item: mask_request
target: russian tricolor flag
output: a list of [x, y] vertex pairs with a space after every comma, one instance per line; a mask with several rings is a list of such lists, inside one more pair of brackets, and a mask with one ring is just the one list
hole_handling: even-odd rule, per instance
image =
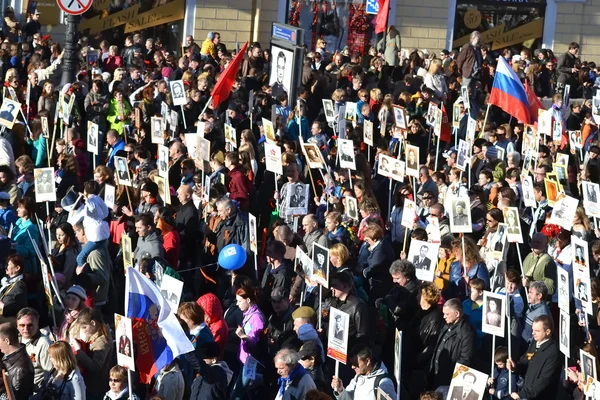
[[140, 380], [144, 383], [149, 383], [152, 377], [179, 355], [194, 351], [194, 347], [184, 332], [174, 313], [172, 313], [168, 304], [154, 283], [135, 269], [130, 267], [127, 270], [125, 308], [127, 317], [132, 319], [133, 337], [136, 348], [136, 365], [140, 375]]
[[500, 56], [497, 66], [490, 96], [488, 103], [497, 106], [521, 122], [530, 123], [531, 119], [529, 104], [528, 98], [524, 86], [516, 74], [508, 64], [504, 58]]

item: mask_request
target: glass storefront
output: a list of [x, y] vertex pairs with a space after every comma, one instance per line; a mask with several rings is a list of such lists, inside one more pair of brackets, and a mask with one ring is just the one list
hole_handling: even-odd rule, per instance
[[95, 39], [106, 39], [112, 44], [117, 44], [120, 49], [123, 45], [125, 37], [140, 32], [146, 38], [160, 38], [166, 48], [174, 49], [179, 56], [181, 43], [181, 33], [183, 29], [183, 20], [185, 12], [185, 0], [96, 0], [90, 10], [83, 15], [83, 19], [79, 26], [80, 31]]
[[546, 0], [457, 0], [453, 38], [453, 49], [457, 49], [469, 41], [469, 36], [472, 31], [477, 30], [482, 33], [482, 44], [488, 45], [493, 52], [501, 51], [505, 48], [510, 48], [514, 54], [518, 54], [524, 47], [532, 50], [541, 47], [543, 33], [546, 4]]
[[286, 23], [305, 29], [305, 44], [309, 50], [314, 50], [317, 38], [324, 37], [327, 43], [327, 51], [332, 53], [347, 46], [351, 52], [366, 53], [370, 46], [376, 45], [376, 36], [374, 32], [375, 15], [366, 13], [366, 0], [337, 0], [334, 7], [330, 1], [287, 0]]

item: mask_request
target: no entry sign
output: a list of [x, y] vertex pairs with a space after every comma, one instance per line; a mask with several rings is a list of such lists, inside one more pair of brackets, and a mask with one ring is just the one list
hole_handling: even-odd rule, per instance
[[57, 0], [59, 7], [66, 13], [72, 15], [79, 15], [84, 13], [90, 9], [93, 0]]

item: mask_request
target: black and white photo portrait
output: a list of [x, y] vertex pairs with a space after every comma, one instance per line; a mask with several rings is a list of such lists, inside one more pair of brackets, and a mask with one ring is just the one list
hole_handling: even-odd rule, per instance
[[51, 168], [40, 168], [34, 169], [34, 174], [35, 194], [36, 202], [56, 201], [56, 195], [54, 179], [54, 168], [50, 167]]
[[488, 375], [474, 369], [466, 366], [457, 362], [454, 367], [454, 371], [446, 400], [479, 400], [483, 398], [487, 383]]
[[430, 282], [434, 280], [435, 276], [435, 272], [437, 265], [439, 249], [439, 244], [412, 239], [410, 245], [407, 260], [411, 261], [415, 268], [415, 272], [417, 279]]
[[570, 317], [568, 313], [560, 309], [559, 326], [559, 335], [560, 339], [559, 343], [560, 351], [564, 354], [569, 357], [571, 356], [570, 351], [569, 345], [570, 339]]
[[178, 106], [187, 104], [185, 89], [184, 91], [184, 84], [182, 80], [175, 81], [170, 81], [170, 88], [172, 97], [173, 105]]
[[352, 140], [344, 139], [337, 139], [340, 165], [340, 167], [345, 169], [356, 170], [354, 149], [354, 144]]
[[451, 199], [451, 209], [449, 210], [450, 216], [450, 228], [452, 233], [464, 232], [468, 233], [472, 231], [471, 221], [470, 200], [466, 197], [462, 197], [458, 198]]
[[596, 358], [592, 355], [584, 350], [580, 349], [580, 355], [581, 371], [584, 375], [584, 379], [586, 382], [588, 377], [592, 377], [593, 379], [597, 379], [596, 374], [597, 374], [596, 367]]
[[313, 277], [314, 281], [318, 283], [327, 288], [329, 287], [328, 277], [329, 273], [329, 251], [327, 248], [323, 247], [316, 243], [313, 243], [313, 255], [312, 259], [313, 263]]
[[507, 238], [508, 242], [515, 243], [523, 243], [522, 234], [520, 221], [518, 207], [505, 207], [503, 210], [504, 220], [507, 226]]
[[164, 122], [162, 117], [151, 117], [151, 142], [155, 144], [164, 144], [164, 139], [163, 130]]
[[407, 127], [406, 114], [406, 110], [402, 107], [394, 105], [393, 109], [396, 127], [406, 131]]
[[308, 184], [298, 183], [289, 183], [287, 186], [287, 194], [286, 198], [287, 204], [287, 213], [291, 215], [303, 215], [307, 213], [309, 197], [309, 193], [310, 187]]
[[120, 185], [132, 186], [130, 174], [128, 166], [127, 159], [124, 157], [115, 156], [115, 164], [117, 172], [117, 180]]
[[[294, 87], [292, 82], [293, 78], [294, 62], [294, 53], [290, 51], [275, 45], [271, 45], [271, 55], [272, 59], [270, 73], [269, 84], [272, 88], [271, 95], [275, 98], [282, 93], [288, 94], [288, 99], [290, 95], [290, 88]], [[289, 99], [291, 103], [293, 99]]]
[[168, 176], [169, 164], [169, 147], [162, 145], [158, 145], [158, 160], [157, 164], [158, 170], [158, 175], [164, 178]]
[[330, 99], [324, 99], [322, 100], [324, 112], [325, 113], [326, 121], [329, 122], [335, 121], [335, 111], [333, 101]]
[[2, 101], [2, 105], [0, 108], [0, 125], [6, 126], [7, 129], [12, 129], [15, 121], [18, 115], [20, 108], [20, 103], [6, 98]]
[[346, 198], [345, 196], [346, 206], [346, 213], [348, 217], [352, 219], [357, 221], [359, 220], [358, 209], [358, 204], [357, 199], [353, 197], [347, 196]]
[[42, 132], [42, 136], [49, 139], [50, 137], [50, 131], [49, 127], [48, 118], [47, 116], [41, 115], [40, 117]]
[[502, 337], [504, 337], [504, 326], [506, 318], [505, 317], [506, 297], [505, 295], [484, 291], [482, 318], [482, 331], [486, 333]]
[[419, 159], [420, 155], [419, 152], [420, 150], [418, 146], [407, 144], [406, 147], [406, 154], [405, 158], [406, 166], [406, 175], [410, 176], [414, 176], [415, 178], [419, 178]]

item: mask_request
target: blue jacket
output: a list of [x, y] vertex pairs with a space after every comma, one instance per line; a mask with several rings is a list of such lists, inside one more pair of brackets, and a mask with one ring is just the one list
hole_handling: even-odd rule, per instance
[[8, 207], [4, 209], [0, 209], [0, 225], [5, 231], [7, 235], [8, 233], [11, 225], [15, 223], [17, 220], [17, 216], [14, 211], [11, 207]]
[[[498, 369], [498, 367], [494, 367], [494, 372], [493, 377], [495, 381], [494, 383], [495, 387], [494, 386], [495, 392], [493, 397], [497, 399], [507, 399], [510, 397], [510, 393], [508, 393], [509, 385], [509, 373], [506, 368], [502, 369]], [[517, 374], [513, 373], [510, 378], [513, 391], [515, 391], [517, 387]]]
[[471, 323], [475, 331], [476, 344], [476, 348], [480, 350], [485, 334], [482, 330], [482, 314], [483, 304], [473, 309], [473, 302], [470, 298], [463, 301], [463, 306], [464, 314], [468, 316]]
[[27, 139], [27, 143], [32, 146], [32, 153], [31, 155], [34, 162], [36, 168], [47, 167], [47, 154], [46, 139], [40, 134], [37, 140]]
[[[24, 257], [25, 259], [25, 272], [36, 273], [39, 271], [37, 256], [33, 247], [32, 240], [39, 244], [39, 231], [36, 225], [29, 219], [26, 220], [22, 219], [18, 219], [13, 228], [11, 238], [14, 243], [16, 243], [16, 253]], [[29, 235], [31, 235], [31, 240], [29, 236]]]
[[119, 139], [117, 143], [115, 143], [115, 144], [110, 151], [107, 163], [107, 167], [113, 170], [114, 170], [115, 167], [114, 162], [114, 157], [116, 153], [120, 150], [124, 150], [125, 144], [124, 140]]
[[[466, 298], [466, 283], [463, 277], [464, 270], [460, 261], [456, 261], [451, 264], [450, 271], [450, 291], [451, 297], [458, 297], [462, 299]], [[482, 261], [470, 268], [467, 272], [467, 274], [469, 281], [475, 278], [479, 278], [484, 281], [486, 290], [489, 289], [490, 285], [489, 273], [486, 266]]]

